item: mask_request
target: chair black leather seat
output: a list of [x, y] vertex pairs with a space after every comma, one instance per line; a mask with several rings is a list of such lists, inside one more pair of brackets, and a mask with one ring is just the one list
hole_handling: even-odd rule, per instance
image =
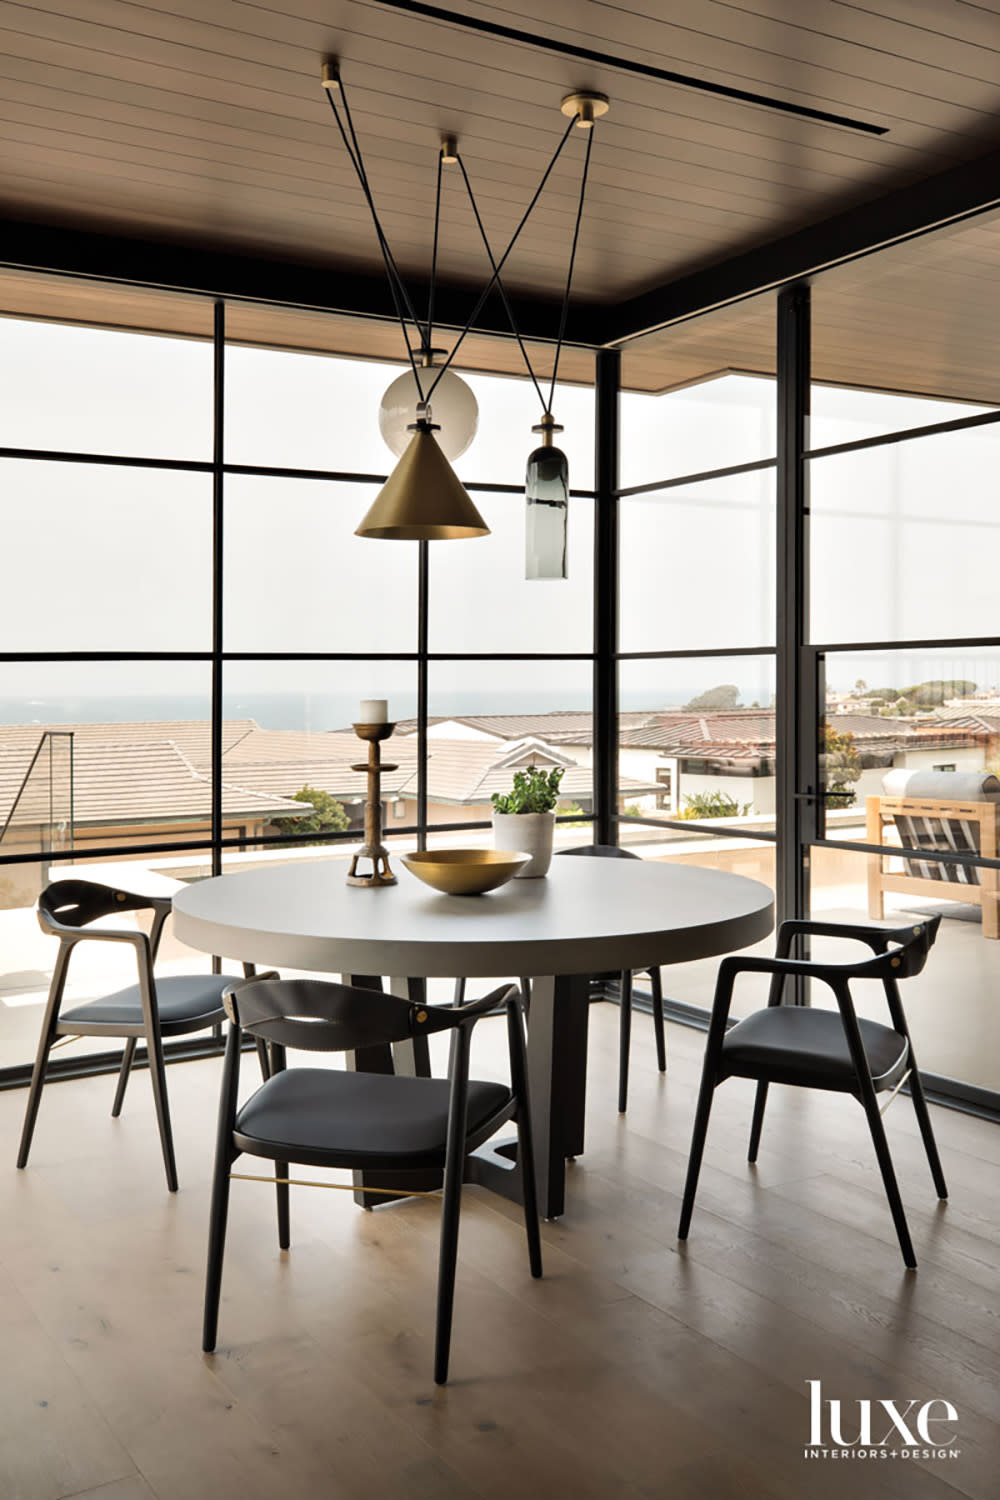
[[[820, 1089], [857, 1092], [857, 1077], [839, 1011], [790, 1006], [780, 1006], [754, 1013], [726, 1033], [722, 1046], [722, 1069], [725, 1074]], [[891, 1075], [903, 1072], [909, 1051], [907, 1039], [889, 1027], [859, 1017], [858, 1024], [875, 1087], [891, 1086], [896, 1081]]]
[[[124, 1040], [124, 1044], [111, 1117], [120, 1115], [139, 1040], [144, 1041], [168, 1188], [176, 1192], [177, 1174], [168, 1100], [163, 1040], [221, 1026], [226, 1014], [221, 1000], [225, 988], [236, 981], [233, 975], [189, 974], [159, 979], [153, 975], [160, 942], [172, 906], [169, 897], [144, 896], [128, 890], [74, 877], [53, 882], [41, 893], [36, 914], [42, 931], [60, 940], [28, 1095], [17, 1161], [20, 1170], [27, 1166], [50, 1054], [59, 1039], [86, 1036]], [[139, 982], [108, 995], [62, 1008], [71, 957], [82, 942], [122, 945], [132, 948]], [[137, 925], [112, 928], [94, 925], [104, 918], [145, 911], [154, 913], [149, 933]], [[257, 1050], [264, 1068], [266, 1053], [262, 1042]], [[253, 974], [253, 965], [243, 964], [244, 975]]]
[[[309, 979], [281, 980], [256, 979], [229, 987], [223, 1001], [230, 1019], [223, 1075], [212, 1195], [202, 1348], [208, 1354], [216, 1349], [231, 1179], [269, 1180], [231, 1169], [242, 1154], [273, 1160], [280, 1249], [290, 1249], [290, 1188], [311, 1185], [289, 1175], [294, 1164], [356, 1171], [355, 1192], [374, 1194], [383, 1202], [417, 1195], [434, 1198], [443, 1184], [434, 1365], [435, 1383], [447, 1380], [455, 1290], [461, 1191], [473, 1155], [507, 1120], [517, 1122], [517, 1168], [532, 1277], [541, 1277], [542, 1265], [528, 1091], [522, 997], [515, 986], [505, 986], [475, 1002], [454, 1008], [433, 1007], [374, 990]], [[469, 1080], [470, 1035], [476, 1022], [502, 1004], [506, 1010], [510, 1084]], [[450, 1080], [430, 1078], [421, 1059], [417, 1076], [380, 1071], [393, 1065], [390, 1047], [447, 1032], [451, 1034]], [[238, 1107], [241, 1044], [245, 1033], [269, 1049], [267, 1080], [242, 1107]], [[300, 1051], [353, 1054], [357, 1070], [287, 1066], [286, 1048]]]
[[[447, 1079], [366, 1074], [296, 1066], [274, 1074], [238, 1111], [234, 1128], [234, 1143], [244, 1152], [277, 1160], [304, 1160], [303, 1153], [320, 1152], [327, 1166], [332, 1153], [343, 1152], [354, 1163], [370, 1157], [374, 1166], [381, 1157], [396, 1166], [409, 1157], [414, 1167], [444, 1167], [451, 1086]], [[510, 1102], [510, 1089], [501, 1084], [469, 1080], [466, 1130], [471, 1137]]]
[[[156, 994], [161, 1036], [166, 1036], [211, 1026], [226, 1019], [221, 998], [224, 987], [237, 981], [238, 976], [205, 974], [156, 979]], [[65, 1028], [75, 1024], [107, 1027], [119, 1025], [141, 1026], [143, 1022], [142, 994], [139, 985], [133, 985], [100, 999], [81, 1003], [60, 1011], [60, 1021]]]

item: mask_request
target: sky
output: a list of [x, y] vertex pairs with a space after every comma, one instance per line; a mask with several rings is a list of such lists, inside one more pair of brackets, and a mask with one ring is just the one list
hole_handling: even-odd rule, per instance
[[[209, 475], [2, 460], [0, 474], [5, 566], [0, 602], [0, 650], [207, 650], [211, 640], [211, 481]], [[1000, 432], [992, 427], [817, 462], [812, 466], [813, 638], [841, 642], [983, 635], [996, 632], [1000, 542], [996, 493]], [[416, 544], [361, 540], [352, 533], [374, 494], [373, 487], [232, 476], [226, 486], [226, 646], [231, 650], [406, 652], [416, 649]], [[211, 456], [212, 348], [190, 341], [3, 318], [0, 322], [0, 444], [207, 461]], [[774, 493], [773, 470], [621, 501], [622, 649], [630, 651], [768, 646], [774, 639]], [[524, 505], [518, 496], [475, 495], [492, 533], [488, 539], [432, 546], [430, 644], [432, 651], [588, 651], [592, 621], [592, 501], [571, 502], [568, 581], [524, 581]], [[394, 461], [377, 429], [380, 394], [403, 367], [232, 346], [227, 352], [227, 458], [232, 462], [386, 473]], [[622, 483], [637, 484], [769, 456], [774, 452], [774, 386], [768, 379], [732, 376], [659, 397], [625, 394], [622, 403]], [[0, 667], [0, 699], [40, 700], [207, 694], [205, 668], [196, 664]], [[455, 467], [462, 479], [521, 484], [541, 404], [528, 381], [466, 374], [480, 405], [479, 434]], [[431, 684], [432, 708], [521, 696], [527, 707], [580, 705], [590, 689], [587, 664], [436, 666]], [[287, 692], [413, 698], [412, 666], [233, 668], [226, 687], [229, 706]], [[724, 658], [715, 661], [624, 664], [622, 707], [678, 703], [718, 681], [735, 682], [747, 701], [770, 702], [774, 667], [768, 659]], [[815, 387], [811, 442], [819, 446], [980, 411], [943, 402]], [[994, 652], [923, 654], [831, 657], [830, 686], [954, 675], [1000, 686]], [[574, 486], [593, 485], [593, 397], [587, 389], [561, 386], [554, 404]]]

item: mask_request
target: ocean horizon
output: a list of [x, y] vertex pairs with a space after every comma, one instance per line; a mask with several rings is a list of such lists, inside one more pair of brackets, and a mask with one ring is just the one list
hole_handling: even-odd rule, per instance
[[[210, 704], [206, 696], [178, 694], [78, 695], [0, 698], [0, 724], [113, 723], [159, 721], [210, 721]], [[356, 718], [358, 706], [355, 694], [310, 694], [292, 692], [284, 693], [241, 694], [224, 700], [225, 719], [254, 719], [262, 728], [274, 730], [307, 730], [326, 732], [348, 727]], [[527, 714], [563, 711], [590, 712], [590, 696], [556, 689], [549, 692], [444, 693], [431, 705], [431, 716], [487, 714]], [[648, 694], [633, 702], [623, 695], [622, 710], [655, 712], [658, 708], [683, 706], [689, 694], [659, 696], [655, 703]], [[396, 720], [416, 717], [416, 698], [397, 694], [389, 705]]]

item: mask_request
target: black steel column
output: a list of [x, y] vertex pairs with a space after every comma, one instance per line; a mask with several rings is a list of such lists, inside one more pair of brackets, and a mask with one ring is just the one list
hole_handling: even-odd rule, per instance
[[224, 606], [224, 562], [223, 539], [224, 519], [225, 325], [225, 304], [220, 298], [214, 305], [213, 467], [212, 536], [212, 650], [210, 779], [211, 787], [211, 866], [213, 875], [221, 875], [222, 865], [221, 841], [223, 830], [222, 784], [223, 718], [223, 667], [222, 663]]
[[810, 840], [816, 836], [818, 704], [813, 670], [808, 659], [809, 537], [808, 464], [803, 455], [809, 445], [810, 382], [810, 287], [792, 286], [781, 291], [778, 298], [777, 341], [777, 547], [776, 580], [777, 602], [776, 637], [777, 667], [776, 698], [776, 920], [808, 916], [810, 896], [809, 873]]
[[593, 695], [594, 791], [594, 840], [600, 844], [618, 843], [618, 778], [618, 526], [620, 369], [621, 357], [619, 350], [598, 350], [596, 357], [595, 426], [594, 690]]

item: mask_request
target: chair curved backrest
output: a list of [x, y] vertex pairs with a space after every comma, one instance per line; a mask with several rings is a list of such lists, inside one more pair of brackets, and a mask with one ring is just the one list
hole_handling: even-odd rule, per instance
[[44, 930], [53, 931], [69, 928], [81, 929], [99, 918], [115, 913], [149, 908], [150, 898], [95, 882], [72, 878], [52, 882], [41, 894], [38, 901], [38, 918]]
[[591, 844], [558, 851], [559, 856], [585, 856], [611, 858], [621, 858], [637, 859], [641, 857], [632, 851], [616, 845]]
[[898, 929], [883, 930], [878, 933], [880, 944], [884, 944], [884, 950], [869, 959], [841, 965], [829, 965], [829, 969], [845, 979], [868, 978], [889, 981], [912, 977], [920, 973], [925, 965], [928, 954], [935, 941], [941, 918], [939, 913], [931, 917]]
[[[392, 994], [353, 987], [322, 980], [261, 980], [230, 985], [223, 993], [223, 1004], [232, 1021], [257, 1038], [301, 1050], [340, 1052], [396, 1043], [460, 1026], [484, 1013], [482, 1001], [454, 1008], [428, 1007]], [[517, 994], [516, 988], [508, 986], [503, 993]], [[503, 998], [497, 993], [489, 999]]]

